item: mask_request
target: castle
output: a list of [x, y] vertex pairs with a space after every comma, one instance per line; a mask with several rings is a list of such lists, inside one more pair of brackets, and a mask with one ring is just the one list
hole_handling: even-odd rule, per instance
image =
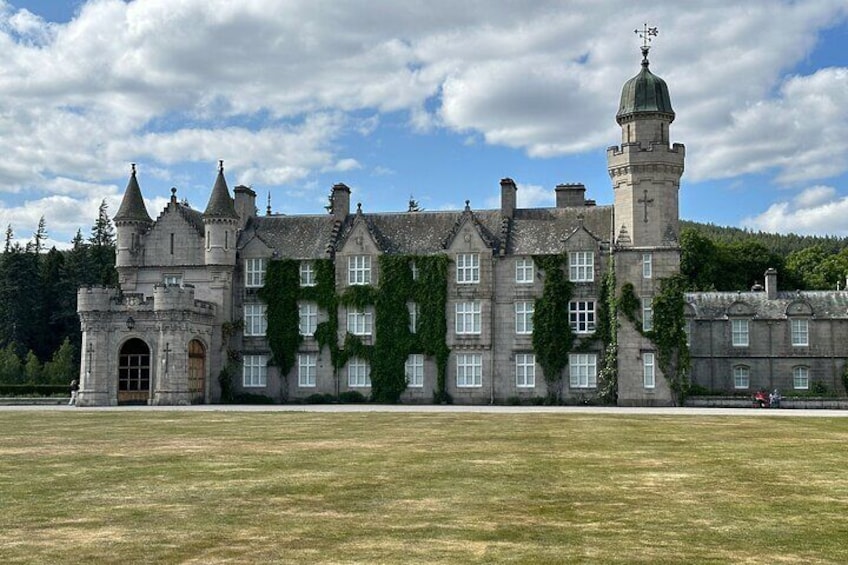
[[[594, 398], [602, 386], [601, 368], [610, 358], [610, 345], [597, 338], [601, 325], [609, 325], [603, 299], [606, 282], [613, 280], [617, 294], [626, 286], [638, 302], [631, 312], [618, 312], [612, 358], [619, 406], [671, 405], [676, 397], [660, 366], [656, 344], [650, 338], [654, 301], [662, 281], [680, 272], [678, 197], [685, 156], [684, 145], [670, 142], [670, 127], [675, 117], [666, 83], [650, 71], [645, 46], [640, 72], [624, 84], [616, 119], [621, 128], [621, 143], [607, 150], [608, 168], [614, 190], [614, 205], [601, 207], [586, 197], [583, 184], [557, 185], [555, 208], [517, 208], [516, 183], [507, 177], [500, 182], [500, 209], [426, 212], [373, 213], [351, 208], [350, 189], [342, 183], [332, 187], [330, 212], [316, 215], [257, 214], [255, 191], [242, 185], [229, 191], [222, 162], [203, 213], [179, 202], [174, 188], [169, 203], [154, 221], [147, 212], [134, 167], [114, 222], [117, 234], [116, 266], [121, 289], [81, 288], [77, 296], [82, 335], [80, 405], [216, 403], [232, 392], [260, 394], [278, 401], [302, 401], [316, 394], [372, 393], [372, 364], [382, 366], [379, 384], [400, 382], [398, 401], [423, 403], [450, 397], [455, 403], [497, 403], [555, 395], [565, 401]], [[815, 381], [837, 390], [848, 354], [848, 292], [777, 292], [776, 273], [768, 272], [764, 290], [740, 293], [690, 293], [685, 296], [686, 331], [692, 363], [688, 378], [709, 390], [809, 389]], [[547, 289], [568, 289], [567, 302], [567, 351], [561, 352], [559, 374], [546, 375], [533, 338], [543, 317], [535, 311]], [[287, 297], [283, 308], [271, 298], [269, 276], [275, 264], [287, 266], [275, 274], [273, 291]], [[432, 292], [389, 296], [386, 288], [425, 288]], [[235, 369], [227, 382], [218, 377]], [[561, 278], [568, 284], [546, 287]]]

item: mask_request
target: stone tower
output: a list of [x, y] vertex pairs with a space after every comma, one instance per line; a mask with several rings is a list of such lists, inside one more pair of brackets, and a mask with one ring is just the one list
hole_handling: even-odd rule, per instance
[[202, 217], [205, 231], [205, 262], [207, 266], [234, 266], [236, 259], [236, 238], [239, 222], [239, 218], [235, 208], [234, 201], [230, 194], [223, 172], [223, 161], [219, 161], [218, 174], [207, 205]]
[[116, 267], [119, 274], [119, 280], [124, 290], [132, 290], [135, 286], [137, 274], [137, 268], [143, 264], [143, 237], [153, 222], [146, 209], [136, 175], [136, 166], [132, 163], [131, 175], [119, 209], [113, 219], [116, 230]]
[[[619, 387], [619, 405], [664, 405], [673, 403], [671, 392], [658, 366], [655, 345], [642, 333], [651, 330], [653, 316], [652, 301], [662, 279], [680, 273], [678, 190], [684, 167], [685, 147], [680, 144], [670, 144], [669, 128], [675, 117], [666, 83], [649, 70], [647, 40], [642, 48], [642, 67], [639, 73], [624, 84], [616, 119], [622, 130], [622, 145], [610, 147], [607, 152], [608, 168], [614, 191], [614, 223], [613, 230], [617, 287], [619, 292], [629, 282], [640, 304], [637, 312], [619, 313], [618, 361]], [[630, 320], [635, 316], [637, 324]]]

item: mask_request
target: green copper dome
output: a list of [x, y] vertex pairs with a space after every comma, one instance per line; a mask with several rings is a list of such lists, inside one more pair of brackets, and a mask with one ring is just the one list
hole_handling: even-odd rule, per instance
[[636, 114], [653, 114], [657, 113], [666, 114], [670, 121], [673, 121], [675, 115], [671, 105], [668, 88], [664, 80], [650, 72], [646, 51], [643, 51], [644, 57], [642, 63], [642, 69], [639, 74], [627, 81], [622, 88], [620, 106], [616, 117], [619, 124], [623, 120]]

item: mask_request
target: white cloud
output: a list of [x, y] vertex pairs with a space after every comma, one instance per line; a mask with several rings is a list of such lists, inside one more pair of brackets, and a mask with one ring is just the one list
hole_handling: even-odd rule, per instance
[[744, 227], [769, 232], [811, 234], [829, 233], [848, 237], [848, 228], [844, 219], [848, 216], [848, 197], [838, 195], [834, 187], [824, 186], [814, 186], [804, 190], [790, 201], [777, 202], [769, 206], [765, 212], [756, 216], [744, 218], [741, 222]]

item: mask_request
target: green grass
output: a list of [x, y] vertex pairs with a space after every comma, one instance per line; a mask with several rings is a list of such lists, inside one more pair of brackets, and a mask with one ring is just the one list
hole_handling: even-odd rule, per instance
[[848, 419], [544, 414], [281, 413], [104, 411], [8, 412], [0, 412], [0, 558], [3, 563], [492, 563], [848, 563]]

